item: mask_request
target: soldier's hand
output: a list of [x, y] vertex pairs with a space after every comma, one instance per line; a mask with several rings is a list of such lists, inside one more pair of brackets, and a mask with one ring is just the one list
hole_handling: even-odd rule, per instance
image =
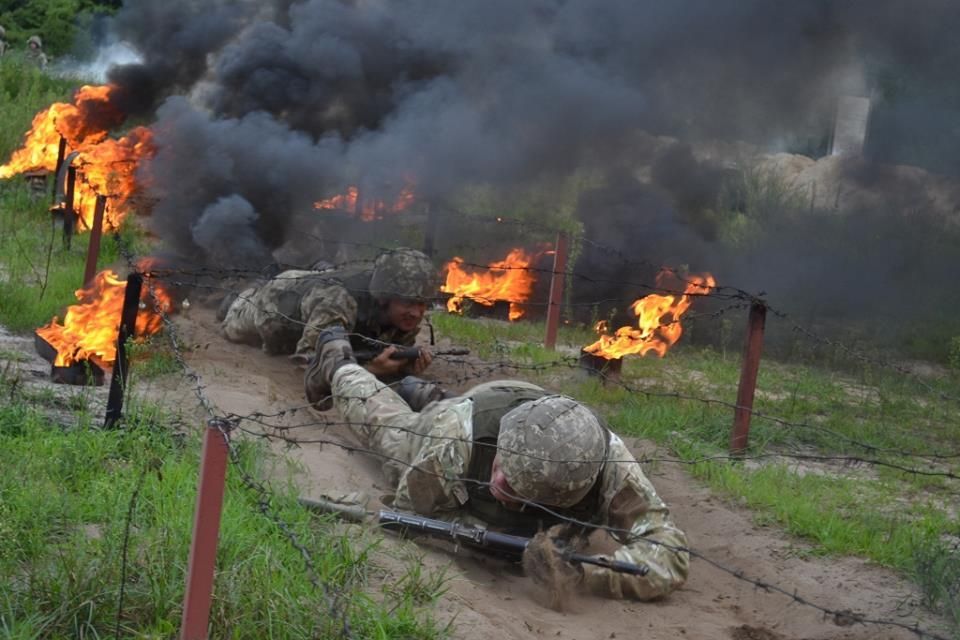
[[368, 362], [364, 366], [369, 372], [378, 377], [396, 377], [401, 375], [407, 362], [403, 360], [393, 360], [389, 357], [398, 349], [392, 345], [386, 348], [376, 357]]
[[432, 355], [427, 347], [420, 347], [420, 354], [417, 359], [409, 363], [406, 372], [409, 375], [413, 375], [418, 376], [422, 374], [425, 369], [429, 366], [432, 361]]

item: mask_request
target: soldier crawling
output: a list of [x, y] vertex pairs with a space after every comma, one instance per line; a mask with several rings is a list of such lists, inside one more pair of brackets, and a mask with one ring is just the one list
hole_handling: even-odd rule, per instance
[[[380, 344], [413, 346], [429, 300], [436, 295], [438, 284], [436, 271], [426, 254], [410, 249], [397, 249], [381, 253], [372, 265], [322, 270], [288, 270], [261, 285], [248, 288], [239, 294], [226, 311], [222, 325], [227, 340], [262, 347], [268, 354], [291, 354], [293, 360], [304, 364], [313, 359], [317, 337], [322, 329], [334, 324], [349, 328], [352, 333], [350, 340], [357, 349], [367, 347], [369, 338]], [[393, 381], [407, 374], [419, 374], [430, 364], [431, 354], [423, 348], [418, 359], [411, 362], [389, 359], [395, 348], [390, 345], [364, 366], [381, 380]], [[320, 408], [329, 391], [325, 385], [311, 379], [308, 372], [307, 393]]]
[[[686, 582], [689, 563], [685, 534], [672, 522], [667, 508], [621, 439], [609, 430], [594, 412], [576, 401], [522, 381], [508, 380], [479, 384], [458, 397], [433, 400], [429, 390], [414, 395], [428, 402], [425, 407], [411, 407], [394, 391], [357, 364], [343, 328], [334, 326], [320, 333], [312, 374], [329, 384], [337, 410], [365, 445], [384, 459], [384, 471], [395, 492], [394, 507], [431, 517], [473, 519], [516, 535], [535, 536], [524, 552], [524, 566], [535, 580], [550, 586], [575, 583], [600, 596], [646, 600], [663, 597]], [[622, 546], [614, 552], [614, 560], [647, 566], [650, 570], [643, 576], [613, 572], [607, 568], [558, 562], [547, 528], [572, 521], [584, 529], [607, 528]]]

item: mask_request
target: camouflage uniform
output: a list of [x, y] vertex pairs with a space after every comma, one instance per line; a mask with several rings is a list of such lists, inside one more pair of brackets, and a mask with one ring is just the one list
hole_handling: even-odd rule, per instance
[[42, 69], [46, 67], [48, 63], [48, 59], [42, 48], [42, 42], [39, 36], [34, 35], [29, 38], [27, 42], [26, 56], [27, 60], [36, 64]]
[[[412, 273], [415, 280], [430, 261], [422, 254], [407, 249], [382, 254], [372, 267], [334, 269], [323, 271], [290, 270], [282, 273], [261, 286], [245, 289], [230, 306], [223, 321], [224, 334], [230, 341], [261, 346], [269, 354], [294, 354], [305, 361], [312, 359], [318, 334], [324, 328], [334, 324], [342, 325], [357, 335], [350, 337], [355, 349], [365, 348], [364, 338], [411, 347], [420, 328], [405, 332], [383, 322], [381, 305], [383, 301], [411, 289], [403, 279]], [[420, 288], [428, 290], [436, 285], [427, 277]]]
[[[461, 396], [435, 402], [419, 413], [413, 412], [396, 393], [356, 364], [345, 364], [334, 370], [332, 385], [335, 407], [368, 447], [384, 457], [384, 471], [391, 486], [396, 486], [394, 506], [432, 517], [479, 520], [491, 526], [528, 536], [554, 523], [549, 515], [534, 509], [508, 511], [491, 496], [488, 488], [470, 480], [488, 481], [501, 417], [550, 394], [538, 386], [520, 381], [499, 381], [481, 384]], [[649, 600], [664, 596], [686, 582], [689, 554], [671, 549], [687, 546], [685, 534], [673, 524], [667, 508], [620, 438], [604, 427], [604, 449], [599, 459], [605, 460], [585, 496], [570, 508], [552, 509], [566, 517], [630, 532], [614, 535], [624, 545], [614, 553], [615, 559], [649, 566], [649, 573], [640, 578], [592, 566], [584, 566], [586, 587], [592, 592], [610, 597]], [[544, 461], [529, 457], [530, 465], [543, 465]], [[491, 447], [483, 435], [495, 438]]]

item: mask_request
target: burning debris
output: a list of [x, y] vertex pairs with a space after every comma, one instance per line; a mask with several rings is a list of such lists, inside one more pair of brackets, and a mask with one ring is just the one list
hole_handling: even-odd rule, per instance
[[[56, 367], [69, 367], [81, 361], [89, 361], [101, 368], [111, 367], [116, 358], [117, 339], [126, 282], [111, 270], [104, 270], [97, 274], [92, 284], [75, 292], [79, 304], [68, 307], [62, 325], [56, 317], [47, 325], [36, 330], [36, 334], [46, 342], [56, 353], [52, 363]], [[141, 308], [136, 321], [136, 336], [143, 337], [158, 333], [162, 327], [162, 319], [155, 309], [156, 304], [150, 292], [144, 288], [141, 298]], [[152, 289], [165, 311], [173, 311], [173, 299], [169, 292], [157, 282]]]
[[[636, 354], [643, 355], [652, 351], [661, 358], [679, 340], [683, 331], [680, 319], [692, 304], [691, 296], [708, 294], [716, 285], [715, 279], [708, 273], [703, 275], [691, 275], [677, 284], [684, 284], [683, 292], [669, 295], [651, 294], [637, 300], [630, 307], [638, 319], [637, 326], [624, 326], [610, 334], [607, 321], [600, 321], [595, 329], [601, 335], [596, 342], [583, 348], [583, 353], [608, 359], [619, 359], [626, 355]], [[657, 288], [666, 289], [671, 280], [680, 280], [673, 271], [662, 270], [657, 277]]]
[[381, 219], [385, 213], [398, 213], [407, 209], [414, 203], [415, 199], [413, 188], [410, 184], [406, 184], [392, 202], [376, 198], [368, 199], [360, 197], [360, 189], [356, 186], [351, 186], [343, 193], [314, 203], [314, 208], [321, 210], [336, 210], [343, 211], [355, 216], [366, 222]]
[[491, 263], [485, 270], [469, 273], [464, 268], [464, 259], [455, 257], [445, 265], [446, 273], [446, 281], [441, 287], [441, 292], [453, 294], [446, 304], [449, 312], [459, 314], [463, 312], [463, 303], [466, 298], [479, 304], [490, 307], [498, 301], [505, 301], [509, 303], [509, 320], [515, 321], [523, 317], [525, 311], [521, 305], [530, 298], [536, 278], [529, 268], [535, 257], [526, 254], [521, 248], [514, 248], [504, 260]]

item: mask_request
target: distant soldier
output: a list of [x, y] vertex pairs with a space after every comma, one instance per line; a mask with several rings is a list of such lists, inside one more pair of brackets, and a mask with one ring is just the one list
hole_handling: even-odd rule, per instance
[[[230, 341], [260, 346], [269, 354], [292, 354], [291, 359], [304, 363], [313, 360], [317, 336], [321, 330], [333, 324], [345, 326], [352, 332], [351, 341], [358, 351], [369, 351], [372, 343], [381, 347], [364, 366], [381, 380], [395, 380], [407, 374], [419, 374], [430, 362], [430, 352], [423, 350], [419, 359], [412, 362], [389, 359], [393, 347], [381, 348], [386, 345], [413, 346], [429, 301], [437, 294], [439, 283], [436, 270], [426, 254], [410, 249], [397, 249], [382, 253], [374, 262], [372, 268], [368, 265], [324, 270], [288, 270], [258, 286], [250, 287], [239, 294], [226, 311], [222, 325], [225, 337]], [[329, 394], [329, 389], [313, 389], [308, 381], [311, 398], [321, 399]]]
[[39, 36], [35, 35], [29, 38], [27, 42], [28, 48], [26, 54], [27, 59], [43, 69], [48, 65], [48, 59], [42, 48], [42, 42]]
[[1, 24], [0, 26], [0, 58], [4, 55], [8, 47], [8, 44], [5, 39], [5, 30]]

